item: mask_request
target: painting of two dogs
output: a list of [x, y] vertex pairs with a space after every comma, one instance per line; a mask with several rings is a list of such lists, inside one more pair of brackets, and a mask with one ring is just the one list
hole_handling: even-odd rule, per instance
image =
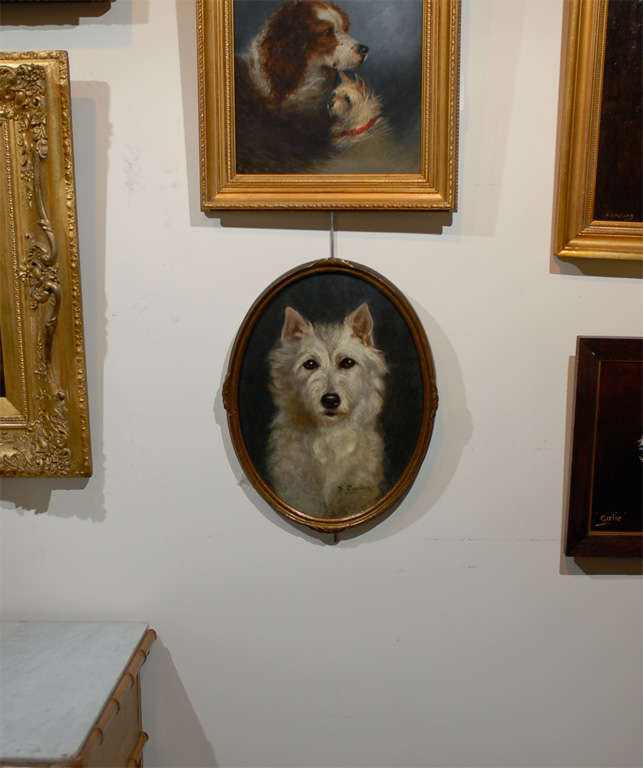
[[[419, 1], [365, 3], [354, 0], [344, 0], [340, 3], [305, 0], [258, 4], [252, 0], [235, 0], [235, 124], [237, 173], [417, 172], [419, 168], [419, 132], [420, 43], [413, 39], [423, 13]], [[411, 125], [416, 134], [409, 144], [398, 129], [400, 124]], [[396, 47], [391, 19], [404, 29], [403, 43]], [[378, 87], [374, 87], [360, 73], [368, 59], [369, 76]], [[399, 58], [410, 53], [410, 58], [401, 74]], [[377, 88], [388, 89], [388, 110]], [[353, 34], [352, 16], [358, 17], [358, 37]], [[412, 95], [405, 94], [405, 83], [410, 79]], [[361, 40], [361, 33], [373, 38], [373, 44]], [[380, 60], [371, 66], [372, 55]]]

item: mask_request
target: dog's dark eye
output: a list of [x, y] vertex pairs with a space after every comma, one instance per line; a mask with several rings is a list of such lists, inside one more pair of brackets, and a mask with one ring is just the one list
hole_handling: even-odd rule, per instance
[[323, 32], [324, 36], [329, 37], [333, 35], [334, 34], [334, 30], [333, 27], [329, 27]]
[[354, 360], [348, 357], [343, 359], [342, 359], [339, 364], [339, 368], [347, 369], [351, 368], [356, 364]]
[[313, 359], [308, 359], [303, 363], [303, 367], [308, 370], [313, 370], [319, 367], [318, 363]]
[[351, 100], [349, 96], [347, 95], [345, 95], [344, 98], [346, 102], [350, 105], [351, 104]]

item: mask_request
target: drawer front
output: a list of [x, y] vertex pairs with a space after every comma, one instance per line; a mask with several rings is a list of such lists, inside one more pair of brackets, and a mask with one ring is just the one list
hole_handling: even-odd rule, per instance
[[120, 697], [120, 708], [107, 725], [102, 742], [98, 742], [89, 753], [84, 764], [89, 768], [125, 768], [136, 748], [141, 731], [140, 686], [140, 676], [136, 675], [135, 683]]

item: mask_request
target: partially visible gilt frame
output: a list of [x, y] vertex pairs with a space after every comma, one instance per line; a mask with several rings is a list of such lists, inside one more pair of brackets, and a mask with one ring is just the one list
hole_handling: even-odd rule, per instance
[[457, 210], [457, 169], [460, 20], [460, 0], [422, 0], [422, 43], [420, 173], [240, 174], [236, 172], [235, 143], [233, 0], [197, 0], [201, 209], [206, 212], [225, 209], [342, 209]]
[[555, 254], [560, 257], [576, 258], [636, 260], [643, 259], [643, 221], [611, 221], [594, 219], [594, 200], [598, 157], [601, 102], [607, 20], [608, 0], [566, 0], [565, 9], [560, 106], [558, 132], [557, 165], [553, 237]]
[[92, 470], [82, 316], [72, 144], [68, 59], [65, 51], [0, 53], [0, 338], [2, 346], [3, 395], [0, 399], [0, 477], [67, 477], [91, 475]]

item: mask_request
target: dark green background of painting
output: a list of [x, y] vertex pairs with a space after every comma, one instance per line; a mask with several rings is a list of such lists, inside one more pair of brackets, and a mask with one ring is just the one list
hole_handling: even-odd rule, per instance
[[[642, 490], [643, 486], [643, 465], [638, 455], [638, 441], [643, 433], [643, 364], [633, 361], [601, 361], [596, 428], [596, 439], [591, 526], [592, 531], [609, 531], [638, 532], [643, 530]], [[622, 517], [621, 521], [606, 524], [600, 519], [602, 515], [618, 515]]]
[[643, 222], [643, 127], [642, 123], [643, 59], [643, 0], [610, 0], [608, 7], [598, 160], [593, 219]]
[[347, 314], [366, 301], [374, 318], [374, 342], [384, 353], [389, 371], [386, 380], [385, 405], [380, 419], [385, 443], [387, 486], [391, 487], [400, 477], [411, 457], [417, 443], [424, 410], [424, 389], [418, 354], [409, 328], [396, 306], [377, 288], [362, 278], [341, 273], [330, 272], [301, 278], [285, 287], [268, 305], [258, 318], [247, 343], [241, 367], [239, 389], [239, 413], [242, 432], [247, 451], [258, 472], [267, 483], [266, 450], [270, 424], [276, 413], [268, 387], [268, 353], [279, 340], [286, 306], [292, 306], [312, 322], [341, 322]]

